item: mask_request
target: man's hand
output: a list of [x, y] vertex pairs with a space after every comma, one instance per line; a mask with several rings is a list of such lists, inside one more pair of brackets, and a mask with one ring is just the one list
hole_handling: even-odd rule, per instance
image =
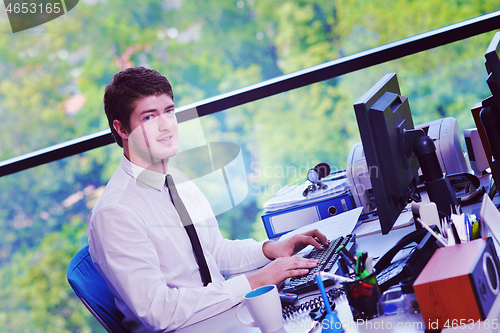
[[282, 257], [278, 258], [262, 268], [246, 275], [252, 289], [258, 288], [258, 287], [271, 284], [278, 284], [287, 278], [290, 277], [303, 275], [308, 273], [310, 268], [316, 267], [318, 260], [307, 259], [298, 257]]
[[323, 249], [323, 246], [328, 246], [328, 241], [325, 235], [321, 233], [316, 229], [308, 231], [302, 234], [298, 234], [280, 241], [270, 241], [264, 243], [262, 249], [264, 254], [268, 259], [273, 260], [277, 258], [284, 257], [289, 257], [298, 252], [308, 245], [311, 245], [319, 249]]

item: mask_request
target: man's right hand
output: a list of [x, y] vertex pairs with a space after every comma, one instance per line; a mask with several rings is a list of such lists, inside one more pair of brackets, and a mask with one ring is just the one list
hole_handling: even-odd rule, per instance
[[283, 281], [287, 278], [295, 276], [300, 276], [308, 273], [310, 268], [315, 268], [318, 262], [317, 260], [295, 257], [280, 257], [270, 263], [262, 268], [246, 275], [252, 289], [262, 286], [272, 284], [276, 285]]

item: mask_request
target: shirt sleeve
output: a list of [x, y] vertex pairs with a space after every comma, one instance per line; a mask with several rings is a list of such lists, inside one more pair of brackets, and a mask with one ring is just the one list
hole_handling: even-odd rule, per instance
[[209, 228], [212, 233], [211, 237], [214, 241], [211, 244], [211, 252], [215, 258], [222, 275], [227, 276], [234, 274], [243, 273], [260, 268], [271, 262], [264, 254], [262, 250], [263, 242], [258, 242], [254, 239], [234, 240], [225, 239], [218, 228]]
[[[147, 227], [140, 218], [127, 206], [118, 205], [103, 208], [91, 215], [89, 223], [89, 243], [91, 256], [107, 281], [110, 288], [118, 300], [117, 305], [123, 302], [130, 311], [151, 331], [169, 331], [193, 323], [200, 321], [224, 311], [239, 303], [250, 289], [249, 281], [243, 275], [217, 283], [211, 283], [207, 287], [179, 288], [169, 286], [161, 270], [161, 266], [154, 244], [149, 240]], [[217, 253], [226, 249], [226, 242], [222, 241], [217, 247]], [[233, 262], [235, 258], [222, 258], [221, 261]]]
[[258, 243], [255, 239], [233, 240], [226, 239], [222, 235], [218, 223], [207, 199], [198, 188], [189, 182], [191, 195], [190, 199], [195, 200], [191, 211], [193, 212], [195, 207], [204, 214], [202, 218], [206, 224], [209, 235], [209, 251], [215, 258], [219, 269], [222, 275], [227, 277], [231, 275], [250, 271], [262, 267], [271, 262], [264, 254], [262, 248], [264, 241]]

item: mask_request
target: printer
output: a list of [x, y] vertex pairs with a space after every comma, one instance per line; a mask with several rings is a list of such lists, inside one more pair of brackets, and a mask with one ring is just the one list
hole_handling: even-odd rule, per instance
[[[462, 173], [472, 173], [470, 164], [461, 147], [461, 134], [456, 119], [452, 117], [448, 117], [415, 126], [416, 129], [421, 129], [433, 140], [436, 147], [436, 152], [442, 171], [447, 174]], [[348, 184], [357, 207], [363, 207], [363, 213], [368, 213], [374, 210], [375, 205], [365, 155], [364, 155], [362, 143], [358, 141], [351, 149], [348, 157], [346, 169]]]
[[448, 175], [458, 173], [473, 173], [468, 158], [465, 158], [464, 152], [461, 147], [461, 139], [462, 135], [459, 129], [456, 119], [452, 117], [447, 117], [441, 119], [415, 126], [416, 129], [421, 129], [433, 140], [436, 147], [436, 152], [442, 171]]

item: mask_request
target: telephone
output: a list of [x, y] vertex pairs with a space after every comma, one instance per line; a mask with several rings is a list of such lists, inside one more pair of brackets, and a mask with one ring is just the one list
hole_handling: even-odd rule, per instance
[[467, 173], [458, 173], [454, 174], [448, 175], [449, 180], [451, 185], [456, 192], [459, 205], [466, 206], [474, 203], [481, 200], [482, 197], [486, 190], [483, 186], [480, 185], [480, 181], [478, 177], [474, 175]]
[[[396, 245], [379, 259], [374, 268], [377, 273], [376, 277], [381, 293], [405, 279], [418, 276], [434, 253], [441, 245], [437, 243], [435, 238], [427, 232], [427, 230], [422, 228], [414, 231], [400, 239]], [[404, 248], [412, 243], [416, 243], [409, 255], [393, 262], [394, 257]], [[437, 232], [438, 228], [435, 226], [430, 227]]]

